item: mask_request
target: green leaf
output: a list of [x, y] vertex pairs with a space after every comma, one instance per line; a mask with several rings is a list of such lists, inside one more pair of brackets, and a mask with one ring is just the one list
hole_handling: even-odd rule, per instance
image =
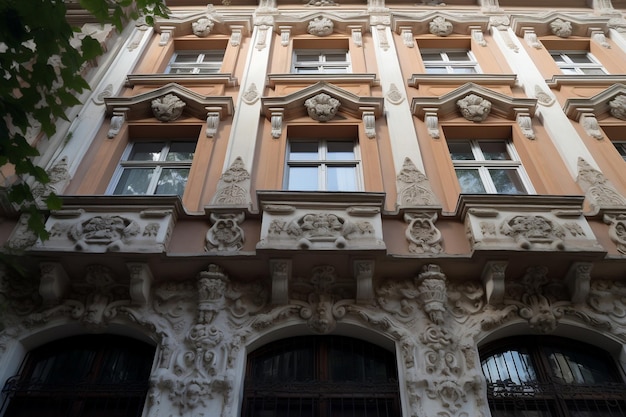
[[99, 42], [90, 36], [86, 36], [82, 41], [81, 47], [82, 51], [82, 56], [85, 61], [91, 60], [96, 58], [101, 55], [103, 51], [101, 46]]

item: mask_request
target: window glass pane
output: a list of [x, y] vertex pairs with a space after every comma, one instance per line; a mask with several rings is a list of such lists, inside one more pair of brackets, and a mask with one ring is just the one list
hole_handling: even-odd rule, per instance
[[166, 157], [166, 161], [191, 161], [194, 155], [196, 144], [195, 140], [192, 142], [172, 142], [168, 153]]
[[444, 74], [448, 73], [448, 71], [446, 67], [432, 67], [428, 66], [430, 67], [426, 67], [426, 73], [431, 74]]
[[354, 141], [328, 141], [327, 144], [327, 156], [326, 156], [328, 160], [355, 160], [354, 149]]
[[452, 72], [458, 74], [470, 74], [477, 73], [476, 68], [474, 67], [463, 67], [455, 66], [451, 68]]
[[198, 61], [199, 55], [198, 53], [177, 53], [177, 54], [174, 60], [175, 63], [195, 63]]
[[423, 53], [421, 54], [423, 61], [436, 62], [440, 62], [443, 60], [440, 53]]
[[327, 169], [327, 191], [357, 191], [356, 174], [356, 167], [337, 167], [329, 166]]
[[551, 53], [552, 58], [557, 62], [557, 64], [561, 63], [565, 63], [566, 62], [563, 56], [559, 53]]
[[553, 377], [557, 379], [560, 383], [573, 384], [598, 384], [610, 382], [615, 382], [612, 373], [604, 359], [579, 351], [570, 350], [565, 347], [546, 346], [545, 350], [550, 364], [550, 370]]
[[222, 51], [213, 51], [209, 52], [205, 52], [202, 61], [204, 63], [210, 63], [214, 64], [221, 63], [223, 60], [224, 52]]
[[530, 357], [526, 351], [521, 350], [509, 350], [495, 354], [482, 361], [481, 366], [488, 383], [498, 383], [502, 382], [519, 385], [534, 382], [538, 379], [531, 362]]
[[154, 173], [154, 168], [125, 168], [114, 191], [114, 194], [125, 195], [144, 195], [148, 193], [148, 189]]
[[501, 194], [526, 194], [526, 191], [519, 176], [516, 169], [489, 169], [489, 172], [497, 192]]
[[163, 168], [156, 187], [155, 194], [174, 195], [182, 196], [187, 180], [189, 172], [189, 168]]
[[319, 160], [318, 149], [318, 142], [301, 142], [297, 141], [295, 142], [291, 142], [290, 145], [289, 160]]
[[583, 64], [594, 63], [594, 61], [590, 59], [590, 57], [585, 53], [567, 53], [568, 56], [573, 63], [579, 64]]
[[468, 53], [464, 51], [456, 51], [452, 52], [447, 52], [448, 59], [451, 61], [470, 61], [470, 58]]
[[130, 155], [129, 154], [128, 160], [137, 161], [159, 161], [161, 154], [164, 144], [161, 142], [138, 142], [133, 145]]
[[601, 68], [581, 68], [582, 72], [587, 75], [604, 75], [607, 73]]
[[615, 147], [624, 160], [626, 160], [626, 142], [613, 142]]
[[490, 141], [478, 141], [479, 145], [482, 151], [485, 160], [512, 160], [507, 150], [506, 143], [502, 141], [496, 141], [498, 142]]
[[319, 189], [318, 180], [318, 167], [289, 167], [288, 186], [288, 190], [315, 191]]
[[456, 173], [461, 189], [462, 193], [474, 194], [478, 194], [485, 193], [486, 191], [478, 170], [476, 169], [455, 169]]
[[452, 160], [473, 160], [475, 159], [472, 151], [470, 141], [448, 141], [448, 146]]
[[562, 74], [571, 75], [579, 74], [577, 70], [574, 68], [566, 68], [562, 67], [561, 70], [564, 73]]
[[320, 58], [319, 54], [312, 54], [298, 53], [296, 56], [296, 60], [299, 62], [305, 62], [303, 63], [312, 62], [319, 62]]
[[346, 62], [346, 54], [344, 53], [328, 53], [324, 56], [326, 57], [326, 62]]

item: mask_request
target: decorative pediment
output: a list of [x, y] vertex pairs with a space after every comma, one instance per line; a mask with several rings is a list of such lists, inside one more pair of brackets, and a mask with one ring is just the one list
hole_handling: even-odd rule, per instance
[[[246, 18], [244, 15], [232, 15], [218, 12], [210, 3], [206, 10], [185, 15], [173, 15], [168, 19], [156, 19], [154, 28], [157, 33], [168, 33], [173, 37], [179, 37], [189, 35], [194, 35], [200, 37], [204, 37], [210, 34], [232, 35], [234, 33], [240, 33], [245, 36], [250, 35], [252, 24], [252, 16]], [[208, 29], [208, 34], [205, 29]]]
[[511, 26], [517, 36], [523, 38], [526, 32], [530, 31], [535, 33], [537, 37], [550, 36], [558, 36], [563, 38], [572, 37], [589, 37], [595, 32], [608, 33], [608, 28], [609, 16], [600, 17], [596, 16], [575, 14], [570, 15], [556, 12], [549, 12], [542, 15], [511, 15]]
[[353, 13], [344, 16], [340, 13], [335, 13], [328, 15], [313, 10], [309, 12], [298, 11], [296, 14], [286, 13], [282, 13], [274, 18], [274, 31], [287, 39], [291, 36], [313, 34], [309, 31], [311, 22], [320, 22], [328, 20], [332, 23], [332, 33], [350, 34], [354, 31], [360, 33], [367, 33], [370, 29], [370, 19], [368, 14], [364, 12], [360, 13]]
[[380, 97], [362, 96], [358, 96], [334, 85], [323, 82], [318, 83], [302, 89], [286, 96], [274, 97], [264, 97], [261, 99], [262, 103], [262, 112], [269, 119], [276, 118], [279, 114], [282, 120], [289, 120], [307, 116], [308, 110], [305, 104], [307, 100], [319, 95], [324, 94], [340, 102], [338, 113], [355, 118], [362, 118], [371, 116], [378, 117], [382, 116], [384, 98]]
[[[469, 15], [459, 15], [451, 13], [443, 13], [440, 11], [430, 11], [425, 13], [402, 13], [394, 14], [392, 25], [392, 29], [400, 35], [404, 32], [409, 31], [414, 35], [435, 34], [431, 30], [433, 27], [442, 29], [443, 25], [452, 29], [444, 36], [459, 35], [471, 35], [473, 31], [478, 30], [485, 33], [488, 30], [489, 16]], [[442, 24], [441, 22], [447, 22]]]
[[592, 116], [599, 120], [610, 117], [614, 117], [621, 120], [626, 120], [626, 85], [622, 84], [613, 84], [612, 86], [594, 96], [586, 98], [567, 99], [563, 109], [569, 118], [573, 120], [578, 121], [586, 115]]
[[170, 83], [160, 88], [130, 97], [109, 97], [104, 99], [108, 115], [116, 116], [123, 113], [125, 121], [144, 119], [154, 117], [153, 110], [153, 102], [162, 101], [164, 97], [174, 97], [184, 104], [182, 116], [188, 116], [206, 120], [208, 113], [218, 114], [221, 120], [233, 114], [233, 103], [232, 98], [220, 96], [216, 97], [204, 96], [175, 83]]
[[468, 83], [440, 97], [417, 97], [412, 100], [412, 113], [421, 119], [425, 119], [427, 115], [435, 115], [440, 120], [456, 117], [462, 114], [458, 103], [470, 96], [475, 96], [491, 103], [489, 116], [512, 120], [516, 120], [517, 116], [521, 114], [533, 117], [538, 100], [529, 98], [515, 98], [486, 88], [472, 83]]

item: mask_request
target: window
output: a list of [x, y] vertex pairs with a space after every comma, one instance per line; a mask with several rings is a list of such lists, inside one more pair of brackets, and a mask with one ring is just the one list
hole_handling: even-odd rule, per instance
[[422, 49], [421, 54], [426, 70], [427, 74], [471, 74], [480, 72], [477, 62], [470, 50], [444, 50]]
[[177, 74], [210, 74], [219, 72], [224, 58], [224, 51], [215, 50], [207, 51], [184, 50], [175, 52], [166, 70], [166, 73]]
[[359, 163], [355, 141], [343, 139], [335, 140], [290, 140], [287, 153], [287, 163], [285, 183], [288, 190], [312, 191], [356, 191], [360, 189]]
[[339, 336], [305, 336], [276, 341], [249, 354], [244, 393], [242, 417], [328, 417], [361, 416], [396, 417], [401, 415], [398, 389], [397, 366], [393, 353], [365, 341]]
[[613, 143], [615, 147], [623, 159], [626, 161], [626, 141], [613, 141]]
[[550, 54], [564, 74], [595, 75], [604, 75], [608, 73], [592, 54], [586, 51], [550, 51]]
[[293, 72], [303, 74], [325, 74], [350, 73], [351, 69], [348, 50], [344, 49], [320, 50], [303, 49], [294, 51], [293, 68]]
[[473, 194], [491, 193], [506, 194], [528, 194], [531, 190], [530, 183], [510, 140], [478, 140], [448, 140], [448, 147], [462, 193]]
[[154, 347], [127, 337], [108, 335], [85, 335], [64, 339], [39, 347], [28, 354], [18, 375], [9, 379], [2, 390], [6, 397], [3, 407], [7, 409], [3, 417], [137, 417], [141, 416], [145, 399], [149, 386], [149, 377], [154, 355]]
[[626, 415], [626, 386], [621, 380], [616, 363], [604, 352], [592, 346], [559, 338], [537, 337], [509, 338], [481, 349], [481, 366], [487, 381], [489, 406], [493, 417], [602, 417]]
[[182, 196], [188, 177], [196, 145], [196, 140], [174, 141], [168, 142], [158, 141], [138, 141], [129, 145], [124, 153], [110, 190], [111, 194], [130, 195], [142, 195], [165, 194]]

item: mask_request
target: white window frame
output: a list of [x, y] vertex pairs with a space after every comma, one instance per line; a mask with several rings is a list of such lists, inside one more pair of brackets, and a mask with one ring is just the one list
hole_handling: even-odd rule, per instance
[[[608, 74], [608, 72], [599, 61], [599, 60], [592, 55], [589, 51], [581, 50], [549, 50], [551, 56], [564, 74], [579, 75], [590, 75], [592, 76], [600, 74], [589, 74], [585, 72], [586, 69], [601, 70], [604, 74]], [[585, 55], [591, 63], [575, 63], [569, 55]], [[559, 55], [562, 61], [561, 63], [555, 59], [555, 55]]]
[[[363, 189], [362, 180], [362, 163], [357, 139], [349, 138], [315, 139], [313, 138], [297, 138], [288, 140], [286, 152], [284, 177], [283, 182], [285, 190], [303, 191], [297, 188], [289, 188], [290, 167], [317, 167], [317, 180], [318, 186], [316, 190], [308, 190], [311, 191], [360, 191]], [[355, 174], [355, 190], [328, 190], [327, 169], [329, 167], [353, 167]], [[331, 160], [327, 159], [327, 144], [330, 142], [353, 142], [354, 159], [346, 160]], [[310, 143], [317, 142], [318, 146], [317, 159], [305, 160], [294, 160], [290, 159], [291, 151], [291, 145], [295, 142], [301, 143], [306, 142]]]
[[[472, 152], [475, 160], [452, 160], [455, 170], [466, 168], [478, 170], [486, 194], [499, 194], [489, 173], [490, 168], [510, 169], [515, 171], [525, 189], [525, 195], [534, 194], [535, 192], [531, 182], [523, 166], [522, 162], [513, 145], [512, 140], [508, 139], [460, 139], [462, 140], [451, 139], [447, 143], [460, 143], [458, 142], [470, 143]], [[479, 144], [482, 142], [492, 142], [505, 143], [507, 151], [511, 159], [507, 160], [487, 160], [484, 156]], [[460, 193], [465, 193], [462, 189]]]
[[621, 140], [617, 141], [612, 141], [613, 145], [624, 161], [626, 161], [626, 140]]
[[[115, 191], [120, 181], [125, 170], [136, 168], [154, 168], [154, 174], [152, 178], [145, 194], [135, 194], [138, 195], [155, 195], [155, 193], [163, 168], [182, 168], [191, 170], [193, 159], [186, 161], [166, 161], [172, 142], [183, 142], [196, 143], [197, 140], [190, 138], [185, 138], [178, 140], [157, 140], [159, 139], [150, 140], [134, 141], [128, 144], [120, 160], [119, 164], [107, 189], [106, 194], [111, 195], [135, 195], [133, 194], [116, 194]], [[141, 143], [158, 143], [162, 144], [161, 152], [158, 161], [136, 161], [128, 159], [135, 145]]]
[[[169, 74], [212, 74], [217, 73], [220, 71], [224, 58], [225, 50], [179, 50], [174, 53], [167, 67], [165, 72]], [[176, 58], [183, 55], [195, 56], [195, 62], [188, 62], [180, 63], [176, 62]], [[216, 58], [208, 62], [204, 62], [205, 57]], [[187, 70], [179, 73], [174, 72], [178, 69]]]
[[[421, 49], [420, 51], [425, 68], [427, 73], [432, 74], [438, 74], [434, 72], [429, 73], [427, 68], [436, 67], [445, 67], [447, 74], [472, 74], [467, 72], [458, 71], [456, 69], [469, 67], [473, 68], [476, 74], [482, 73], [479, 64], [471, 50], [467, 49], [432, 49], [428, 48], [426, 49]], [[469, 59], [466, 61], [459, 61], [451, 60], [448, 54], [453, 52], [455, 53], [464, 52]], [[424, 54], [439, 54], [441, 59], [440, 61], [426, 61], [423, 57]]]
[[[352, 73], [349, 50], [347, 49], [295, 49], [293, 52], [291, 73], [316, 74]], [[327, 62], [327, 55], [344, 53], [345, 54], [345, 60], [332, 62]], [[298, 61], [298, 55], [307, 55], [309, 56], [318, 55], [318, 61]], [[337, 69], [341, 69], [341, 71], [337, 71]], [[305, 72], [301, 71], [308, 70]]]

